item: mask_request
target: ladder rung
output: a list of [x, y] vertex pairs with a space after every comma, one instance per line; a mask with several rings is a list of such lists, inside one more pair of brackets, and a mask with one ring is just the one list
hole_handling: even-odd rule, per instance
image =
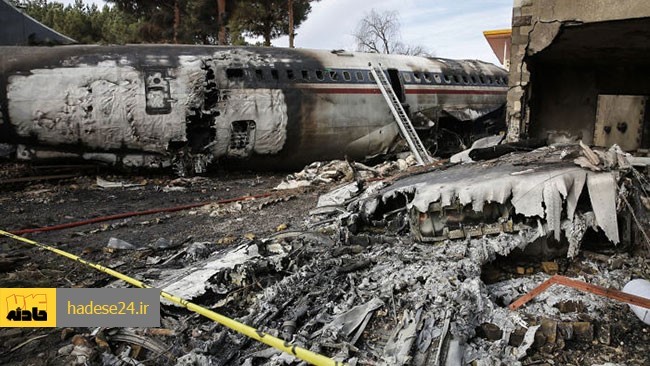
[[397, 123], [402, 133], [409, 144], [412, 152], [416, 157], [419, 162], [426, 163], [430, 163], [430, 158], [428, 153], [406, 113], [390, 83], [387, 76], [381, 68], [370, 65], [372, 71], [375, 77], [375, 82], [379, 85], [383, 95], [386, 100], [392, 107], [392, 112]]

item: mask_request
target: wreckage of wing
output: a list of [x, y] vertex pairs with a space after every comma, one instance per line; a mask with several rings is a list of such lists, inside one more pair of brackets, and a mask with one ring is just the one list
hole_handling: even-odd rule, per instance
[[[608, 153], [615, 158], [609, 165], [617, 168], [607, 170], [594, 167], [591, 171], [580, 167], [580, 159], [565, 158], [578, 153], [578, 145], [559, 148], [551, 146], [542, 148], [526, 155], [515, 155], [480, 164], [458, 165], [442, 171], [434, 171], [404, 178], [385, 188], [378, 187], [376, 194], [358, 199], [353, 204], [367, 222], [378, 221], [395, 207], [402, 206], [407, 207], [410, 226], [415, 238], [423, 242], [438, 242], [451, 239], [462, 239], [502, 233], [529, 232], [528, 243], [551, 235], [558, 242], [565, 237], [568, 243], [565, 253], [572, 258], [578, 253], [580, 243], [587, 229], [600, 230], [611, 243], [620, 243], [617, 213], [620, 172], [630, 167], [619, 148], [615, 145]], [[541, 250], [545, 252], [549, 249], [542, 246]]]
[[173, 165], [181, 172], [202, 173], [212, 161], [245, 161], [246, 167], [293, 168], [311, 162], [345, 157], [361, 159], [395, 151], [400, 145], [399, 131], [389, 108], [370, 72], [368, 63], [381, 64], [398, 98], [411, 118], [414, 126], [429, 147], [435, 147], [439, 153], [456, 150], [472, 138], [505, 127], [499, 122], [507, 88], [506, 71], [488, 63], [477, 61], [296, 49], [246, 47], [157, 45], [93, 46], [70, 45], [53, 47], [0, 47], [0, 142], [6, 154], [15, 154], [18, 159], [77, 158], [130, 167], [165, 167]]

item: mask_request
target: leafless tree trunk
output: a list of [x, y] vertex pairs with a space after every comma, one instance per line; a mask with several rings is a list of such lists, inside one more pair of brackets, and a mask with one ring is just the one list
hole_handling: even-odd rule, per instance
[[388, 11], [379, 13], [372, 9], [359, 23], [353, 35], [357, 46], [357, 51], [390, 54], [403, 54], [423, 56], [429, 56], [432, 54], [427, 51], [425, 47], [421, 46], [406, 45], [401, 40], [399, 17], [397, 11]]

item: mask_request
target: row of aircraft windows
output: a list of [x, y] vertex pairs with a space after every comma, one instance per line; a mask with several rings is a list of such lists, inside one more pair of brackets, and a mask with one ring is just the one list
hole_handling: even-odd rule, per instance
[[[440, 74], [425, 72], [401, 72], [403, 78], [406, 83], [430, 83], [434, 82], [440, 84], [444, 83], [468, 84], [501, 85], [507, 85], [507, 78], [481, 75], [474, 75]], [[302, 70], [298, 73], [292, 69], [284, 69], [286, 79], [308, 81], [312, 80], [325, 81], [353, 81], [362, 82], [368, 80], [374, 82], [374, 78], [370, 71], [357, 71], [313, 70]], [[279, 80], [280, 76], [279, 70], [275, 69], [254, 69], [255, 79], [259, 81], [268, 80]], [[243, 69], [239, 68], [228, 68], [225, 73], [230, 80], [239, 80], [244, 78], [245, 74]]]
[[411, 82], [411, 78], [416, 83], [431, 83], [435, 80], [435, 83], [442, 83], [443, 78], [446, 83], [456, 82], [454, 83], [473, 84], [484, 84], [489, 85], [493, 84], [498, 85], [507, 85], [507, 78], [503, 77], [484, 75], [477, 75], [439, 74], [424, 72], [407, 72], [402, 74], [406, 82]]

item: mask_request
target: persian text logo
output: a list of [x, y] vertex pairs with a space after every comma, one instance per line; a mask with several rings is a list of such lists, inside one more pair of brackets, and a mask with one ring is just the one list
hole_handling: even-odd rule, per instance
[[29, 289], [25, 288], [13, 289], [4, 288], [0, 290], [0, 305], [3, 317], [0, 320], [0, 326], [9, 327], [44, 327], [55, 326], [56, 322], [56, 289], [41, 289], [35, 288]]
[[9, 310], [6, 318], [11, 321], [47, 321], [47, 296], [44, 294], [37, 294], [25, 295], [27, 296], [13, 294], [6, 298], [7, 305], [7, 309], [16, 309], [14, 310]]

